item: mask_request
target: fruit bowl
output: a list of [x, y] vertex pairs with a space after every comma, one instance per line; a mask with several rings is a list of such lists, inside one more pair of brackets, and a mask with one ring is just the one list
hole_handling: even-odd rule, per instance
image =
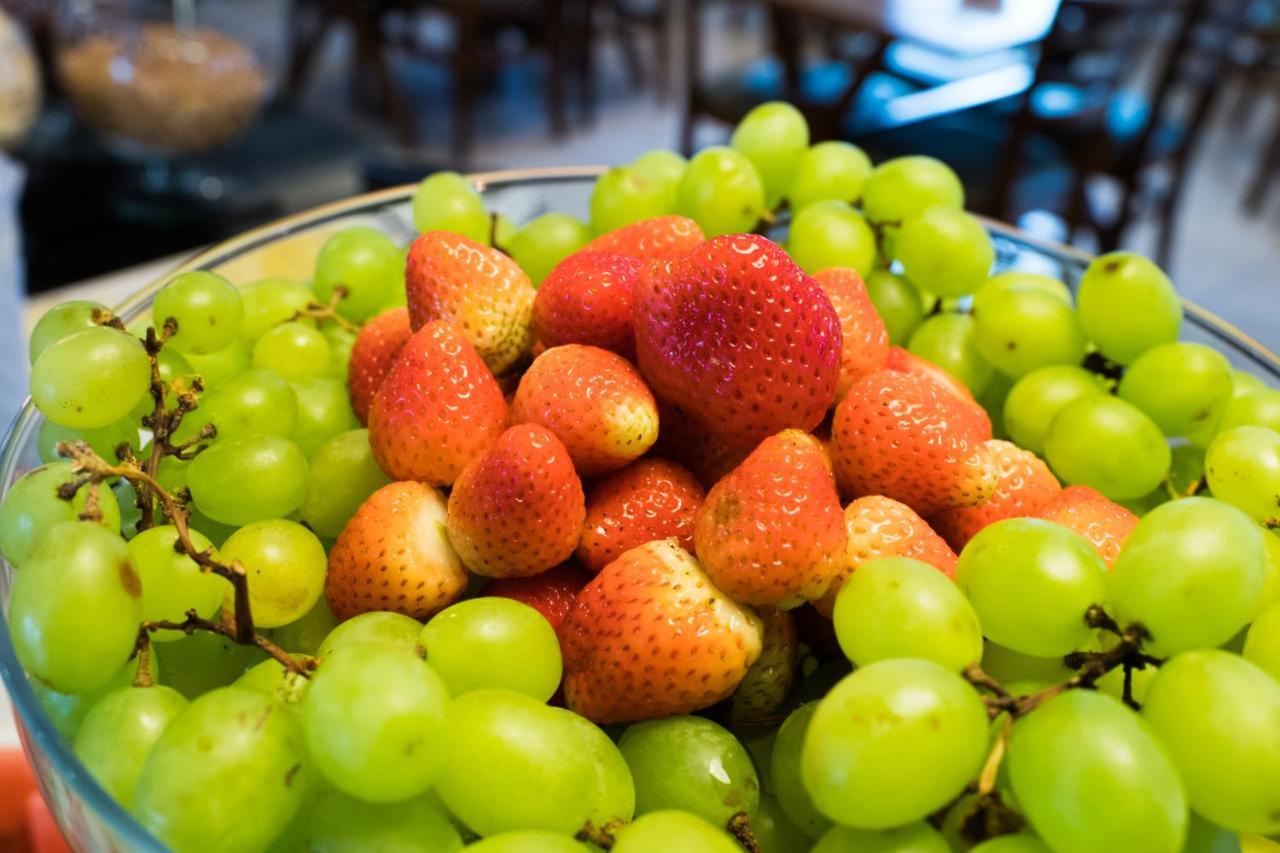
[[[0, 672], [13, 700], [21, 738], [56, 819], [73, 848], [88, 850], [159, 850], [164, 849], [90, 777], [41, 706], [17, 660], [8, 630], [0, 630]], [[328, 234], [353, 225], [372, 225], [403, 244], [416, 235], [410, 206], [415, 187], [406, 185], [344, 200], [260, 227], [202, 252], [175, 271], [214, 270], [237, 282], [276, 276], [297, 276], [298, 269], [310, 269], [311, 260]], [[547, 209], [585, 217], [594, 180], [603, 172], [601, 168], [565, 168], [484, 173], [470, 176], [491, 209], [520, 223]], [[1074, 288], [1092, 258], [1087, 253], [1035, 239], [999, 222], [983, 221], [994, 242], [997, 271], [1025, 270], [1057, 276]], [[1280, 358], [1204, 308], [1184, 301], [1183, 339], [1212, 344], [1235, 365], [1280, 385]], [[0, 484], [6, 494], [21, 473], [39, 464], [36, 436], [42, 417], [28, 401], [7, 431], [0, 468]], [[127, 323], [147, 313], [157, 292], [172, 276], [165, 276], [132, 295], [116, 312]], [[6, 565], [0, 577], [0, 596], [7, 610], [13, 571]], [[788, 225], [784, 215], [771, 228], [771, 236], [782, 237]]]

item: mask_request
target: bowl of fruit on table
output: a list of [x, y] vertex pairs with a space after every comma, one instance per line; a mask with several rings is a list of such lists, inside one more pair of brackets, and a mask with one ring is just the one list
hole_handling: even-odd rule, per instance
[[958, 179], [939, 161], [913, 156], [875, 164], [844, 142], [814, 144], [795, 109], [770, 103], [743, 120], [730, 143], [685, 159], [654, 151], [623, 167], [435, 176], [275, 223], [209, 250], [116, 309], [79, 301], [52, 309], [32, 334], [31, 399], [5, 440], [0, 525], [6, 623], [0, 659], [27, 751], [64, 835], [79, 849], [529, 851], [1176, 851], [1268, 846], [1280, 821], [1280, 360], [1175, 292], [1162, 270], [1132, 252], [1093, 258], [967, 214]]

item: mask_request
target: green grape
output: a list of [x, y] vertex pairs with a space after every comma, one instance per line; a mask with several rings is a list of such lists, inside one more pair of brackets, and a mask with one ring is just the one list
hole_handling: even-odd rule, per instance
[[211, 690], [229, 685], [249, 669], [267, 658], [266, 654], [255, 646], [237, 644], [232, 640], [219, 634], [197, 631], [190, 636], [152, 649], [153, 657], [162, 657], [163, 669], [160, 679], [162, 683], [180, 692], [189, 699], [194, 699]]
[[419, 635], [423, 626], [411, 617], [393, 611], [371, 611], [359, 614], [342, 622], [330, 631], [318, 648], [317, 657], [326, 658], [341, 648], [368, 643], [396, 645], [411, 650], [417, 648]]
[[[41, 536], [13, 580], [9, 602], [9, 632], [18, 661], [33, 676], [59, 692], [84, 693], [104, 685], [124, 665], [132, 653], [142, 615], [140, 582], [130, 562], [128, 548], [119, 536], [94, 523], [76, 521], [57, 524]], [[89, 618], [93, 629], [85, 630]]]
[[220, 548], [225, 542], [238, 528], [214, 521], [193, 508], [189, 512], [189, 526], [193, 529], [197, 529], [208, 538], [214, 546]]
[[868, 294], [877, 312], [885, 324], [891, 345], [904, 346], [912, 333], [923, 319], [924, 307], [919, 291], [903, 277], [884, 270], [873, 270], [864, 278]]
[[1009, 777], [1017, 800], [1036, 832], [1055, 850], [1092, 851], [1179, 850], [1186, 832], [1187, 800], [1175, 765], [1149, 728], [1117, 699], [1091, 691], [1072, 690], [1050, 700], [1014, 724], [1008, 747]]
[[[356, 340], [357, 334], [346, 328], [335, 324], [328, 324], [321, 329], [329, 344], [331, 354], [329, 374], [344, 381], [348, 379], [348, 367], [352, 350]], [[403, 307], [406, 299], [404, 288], [400, 288], [396, 291], [400, 296], [399, 306], [388, 306], [383, 310], [388, 310], [392, 307]]]
[[1280, 706], [1280, 683], [1249, 661], [1224, 651], [1205, 649], [1181, 653], [1164, 664], [1148, 690], [1142, 713], [1168, 750], [1186, 785], [1191, 807], [1209, 821], [1233, 831], [1269, 834], [1280, 832]]
[[320, 645], [326, 637], [339, 623], [331, 611], [325, 597], [321, 596], [309, 611], [297, 620], [271, 630], [270, 635], [277, 645], [291, 653], [312, 656], [317, 656]]
[[1011, 440], [1023, 448], [1041, 455], [1045, 453], [1045, 440], [1055, 417], [1072, 402], [1086, 396], [1105, 394], [1107, 389], [1099, 376], [1083, 368], [1071, 365], [1052, 365], [1035, 369], [1018, 379], [1005, 399], [1002, 411], [1004, 426]]
[[450, 812], [482, 837], [515, 829], [538, 829], [571, 834], [583, 827], [594, 804], [591, 794], [597, 776], [592, 757], [583, 753], [575, 722], [523, 694], [501, 690], [477, 690], [452, 699], [446, 721], [445, 766], [435, 787]]
[[868, 178], [863, 188], [862, 207], [869, 221], [889, 225], [899, 225], [908, 218], [936, 206], [959, 211], [964, 208], [964, 190], [958, 177], [944, 162], [925, 156], [907, 156], [888, 160], [878, 165]]
[[1264, 607], [1275, 601], [1280, 601], [1280, 536], [1273, 531], [1264, 531], [1263, 539], [1264, 553], [1264, 579], [1260, 596], [1259, 611]]
[[475, 853], [587, 853], [592, 849], [565, 834], [534, 830], [505, 832], [494, 835], [469, 845], [466, 849]]
[[1079, 363], [1085, 354], [1086, 342], [1073, 309], [1055, 296], [1032, 290], [1014, 290], [984, 299], [981, 308], [975, 308], [973, 315], [976, 328], [976, 346], [982, 356], [1004, 374], [1017, 378], [1043, 366]]
[[[316, 602], [323, 592], [327, 563], [324, 547], [314, 533], [298, 523], [281, 518], [250, 523], [235, 532], [221, 547], [221, 558], [228, 562], [239, 561], [247, 572], [250, 603], [255, 623], [262, 627], [270, 628], [288, 624], [302, 617]], [[224, 607], [230, 610], [234, 604], [234, 588], [224, 583]]]
[[148, 392], [150, 385], [150, 362], [142, 343], [127, 333], [108, 327], [95, 327], [80, 331], [56, 341], [43, 350], [33, 366], [30, 379], [31, 399], [44, 416], [62, 426], [73, 429], [91, 429], [105, 427], [129, 415]]
[[179, 274], [156, 294], [152, 308], [152, 315], [159, 330], [170, 317], [177, 322], [177, 331], [167, 343], [182, 352], [212, 353], [229, 344], [237, 335], [243, 316], [243, 305], [239, 290], [223, 276], [207, 271], [197, 270]]
[[1259, 522], [1270, 527], [1280, 527], [1280, 434], [1262, 427], [1240, 426], [1222, 432], [1214, 439], [1205, 457], [1205, 476], [1214, 496], [1242, 510]]
[[421, 794], [437, 779], [443, 767], [449, 731], [445, 724], [450, 695], [442, 679], [415, 652], [387, 645], [357, 644], [328, 655], [312, 677], [302, 704], [302, 723], [309, 752], [321, 774], [336, 787], [348, 794], [370, 802], [396, 802]]
[[618, 832], [612, 851], [616, 853], [704, 853], [741, 853], [742, 848], [725, 832], [701, 818], [686, 811], [664, 810], [643, 815]]
[[226, 524], [239, 525], [286, 516], [300, 506], [307, 493], [308, 471], [306, 457], [296, 445], [289, 441], [271, 436], [255, 435], [216, 442], [195, 458], [188, 468], [188, 482], [196, 508], [213, 519]]
[[[170, 525], [162, 525], [142, 531], [128, 543], [129, 556], [142, 585], [142, 619], [149, 621], [167, 620], [181, 622], [188, 610], [194, 609], [202, 617], [209, 618], [216, 612], [229, 583], [217, 575], [204, 571], [186, 554], [175, 549], [178, 537], [176, 528]], [[212, 543], [197, 530], [191, 529], [189, 533], [192, 542], [199, 551], [213, 551]], [[153, 640], [163, 642], [179, 640], [184, 635], [177, 631], [158, 631], [151, 634]]]
[[689, 162], [677, 153], [667, 150], [657, 149], [645, 153], [632, 162], [631, 167], [634, 171], [647, 180], [662, 186], [667, 198], [666, 208], [668, 213], [674, 211], [678, 203], [679, 185]]
[[971, 848], [971, 852], [984, 853], [1053, 853], [1039, 838], [1022, 832], [1017, 834], [998, 836], [983, 842]]
[[924, 822], [914, 822], [901, 827], [876, 831], [857, 829], [849, 827], [834, 827], [824, 834], [810, 853], [949, 853], [950, 849], [946, 841], [938, 831]]
[[976, 292], [973, 297], [972, 310], [978, 312], [986, 301], [997, 298], [1005, 293], [1031, 291], [1043, 293], [1055, 297], [1068, 306], [1073, 306], [1073, 299], [1070, 289], [1063, 281], [1043, 274], [1016, 270], [1010, 270], [991, 276]]
[[662, 216], [672, 212], [671, 188], [667, 184], [650, 179], [632, 167], [623, 166], [609, 169], [595, 181], [590, 199], [590, 224], [595, 234], [601, 234], [643, 220]]
[[526, 694], [541, 702], [549, 700], [560, 683], [562, 669], [559, 643], [551, 624], [534, 608], [513, 599], [483, 596], [451, 605], [432, 617], [421, 631], [419, 643], [426, 653], [427, 660], [443, 679], [454, 696], [479, 689], [500, 688]]
[[253, 368], [269, 370], [287, 379], [294, 379], [324, 375], [330, 371], [331, 355], [327, 339], [315, 326], [301, 321], [292, 321], [275, 326], [264, 333], [257, 339], [253, 351]]
[[636, 808], [636, 790], [628, 764], [618, 747], [601, 729], [587, 719], [564, 709], [552, 709], [569, 722], [577, 734], [581, 750], [591, 758], [596, 776], [588, 819], [594, 826], [601, 827], [614, 821], [630, 821], [634, 815]]
[[404, 254], [387, 236], [370, 227], [355, 226], [336, 232], [325, 241], [317, 256], [314, 277], [314, 288], [317, 299], [323, 303], [330, 303], [339, 285], [347, 290], [338, 304], [339, 314], [355, 322], [362, 322], [372, 317], [403, 283]]
[[1151, 492], [1162, 482], [1171, 464], [1170, 450], [1158, 426], [1134, 405], [1104, 393], [1083, 396], [1064, 406], [1053, 419], [1044, 440], [1044, 456], [1056, 474], [1067, 484], [1090, 486], [1113, 500], [1133, 499]]
[[924, 818], [959, 794], [982, 766], [988, 740], [988, 718], [982, 698], [957, 674], [931, 661], [902, 658], [878, 661], [858, 669], [835, 686], [819, 704], [804, 741], [801, 766], [803, 782], [819, 811], [839, 824], [864, 829], [885, 829]]
[[1031, 682], [1056, 683], [1067, 679], [1074, 673], [1065, 665], [1061, 656], [1039, 657], [1021, 654], [998, 644], [988, 641], [984, 645], [984, 649], [981, 664], [983, 670], [1002, 683]]
[[188, 353], [184, 356], [190, 367], [192, 372], [200, 376], [206, 393], [218, 388], [250, 369], [252, 356], [249, 343], [241, 339], [237, 339], [215, 352], [207, 354]]
[[884, 558], [863, 563], [846, 581], [837, 595], [832, 620], [838, 642], [848, 658], [858, 666], [894, 657], [910, 657], [931, 660], [953, 669], [960, 670], [979, 661], [983, 653], [982, 631], [977, 614], [955, 583], [932, 566], [916, 560], [904, 558]]
[[37, 445], [40, 458], [43, 462], [50, 463], [61, 459], [56, 446], [62, 442], [85, 441], [100, 457], [109, 462], [117, 461], [116, 449], [126, 441], [134, 447], [139, 447], [139, 422], [127, 417], [100, 428], [75, 430], [60, 426], [49, 420], [42, 420], [37, 437]]
[[810, 135], [807, 120], [797, 108], [786, 102], [774, 101], [758, 105], [746, 114], [734, 130], [730, 143], [732, 148], [744, 154], [754, 165], [764, 186], [766, 207], [775, 208], [791, 186], [801, 158], [808, 150]]
[[172, 720], [146, 760], [137, 784], [133, 812], [144, 827], [175, 851], [250, 851], [264, 849], [289, 823], [307, 791], [307, 761], [301, 735], [291, 717], [272, 704], [270, 697], [237, 688], [220, 688], [197, 699]]
[[550, 212], [540, 216], [525, 225], [507, 242], [506, 247], [512, 257], [529, 277], [536, 288], [546, 277], [562, 260], [582, 247], [591, 239], [592, 234], [587, 225], [575, 218], [562, 213]]
[[977, 330], [974, 318], [966, 314], [942, 313], [925, 319], [911, 335], [908, 346], [910, 352], [941, 367], [948, 373], [961, 381], [973, 394], [980, 394], [987, 388], [994, 376], [992, 365], [979, 353]]
[[1111, 599], [1121, 624], [1141, 623], [1152, 637], [1149, 648], [1153, 654], [1166, 655], [1189, 649], [1221, 645], [1242, 629], [1257, 612], [1265, 575], [1262, 533], [1240, 510], [1212, 498], [1192, 497], [1166, 503], [1150, 511], [1131, 532], [1110, 574]]
[[803, 748], [811, 720], [819, 705], [816, 700], [800, 706], [788, 716], [779, 729], [772, 752], [770, 771], [772, 786], [780, 806], [787, 818], [809, 837], [815, 839], [823, 835], [832, 825], [830, 820], [819, 812], [801, 778]]
[[[86, 486], [79, 489], [72, 500], [66, 501], [58, 496], [59, 487], [77, 478], [69, 460], [49, 463], [29, 471], [11, 485], [0, 506], [0, 553], [16, 568], [22, 567], [45, 532], [61, 523], [76, 521], [85, 508], [93, 487]], [[121, 519], [119, 507], [113, 491], [104, 484], [96, 488], [102, 528], [112, 533], [119, 532]]]
[[[30, 680], [29, 684], [40, 705], [60, 735], [69, 743], [73, 743], [87, 713], [105, 696], [115, 691], [132, 686], [142, 661], [136, 655], [122, 667], [102, 687], [83, 693], [60, 693], [34, 679]], [[153, 652], [149, 657], [148, 671], [154, 680], [161, 676], [158, 656]]]
[[[773, 795], [775, 791], [772, 776], [772, 755], [779, 727], [768, 726], [748, 725], [733, 729], [734, 733], [744, 745], [750, 755], [757, 772], [761, 793]], [[815, 660], [810, 657], [806, 660], [810, 665], [817, 664]]]
[[1080, 322], [1086, 334], [1108, 358], [1127, 365], [1151, 347], [1176, 340], [1182, 319], [1182, 308], [1172, 284], [1162, 270], [1151, 261], [1135, 253], [1122, 251], [1101, 255], [1089, 265], [1078, 286], [1077, 295]]
[[[247, 670], [233, 682], [232, 686], [255, 691], [270, 696], [279, 703], [292, 710], [297, 710], [310, 682], [305, 676], [287, 670], [283, 664], [274, 658], [268, 658]], [[307, 656], [295, 655], [294, 660], [305, 664], [308, 660]]]
[[1241, 839], [1236, 833], [1210, 823], [1192, 811], [1189, 818], [1186, 841], [1182, 853], [1241, 853]]
[[312, 454], [310, 461], [309, 491], [301, 507], [301, 519], [321, 537], [336, 537], [364, 501], [377, 490], [390, 482], [373, 457], [366, 429], [354, 429], [331, 438]]
[[95, 316], [108, 316], [111, 312], [106, 306], [96, 302], [84, 300], [73, 300], [58, 304], [44, 313], [33, 327], [28, 345], [29, 362], [33, 365], [44, 350], [52, 344], [79, 331], [98, 326]]
[[243, 285], [240, 289], [243, 307], [243, 317], [239, 330], [239, 337], [243, 342], [251, 344], [269, 330], [294, 318], [315, 300], [315, 294], [307, 284], [283, 278], [265, 278]]
[[987, 638], [1021, 654], [1043, 657], [1063, 655], [1080, 648], [1089, 638], [1090, 630], [1083, 617], [1090, 606], [1106, 602], [1106, 566], [1090, 542], [1065, 527], [1034, 518], [1010, 518], [990, 524], [973, 537], [963, 549], [956, 567], [956, 581], [973, 605]]
[[129, 686], [110, 692], [97, 701], [87, 713], [75, 739], [74, 751], [91, 775], [118, 803], [127, 808], [131, 805], [137, 781], [148, 754], [169, 724], [189, 703], [180, 693], [164, 686], [138, 687]]
[[283, 837], [270, 849], [340, 853], [358, 853], [368, 850], [434, 853], [453, 853], [463, 848], [463, 840], [436, 797], [430, 793], [398, 803], [369, 803], [350, 797], [338, 790], [325, 787], [304, 804]]
[[1280, 602], [1270, 602], [1255, 618], [1248, 630], [1243, 649], [1243, 657], [1258, 666], [1280, 682]]
[[870, 274], [876, 258], [876, 243], [874, 234], [862, 215], [847, 203], [836, 201], [822, 201], [809, 206], [797, 212], [792, 219], [788, 247], [794, 261], [810, 274], [832, 267], [854, 268], [863, 276]]
[[678, 195], [678, 212], [697, 221], [708, 238], [725, 234], [748, 232], [756, 226], [765, 208], [764, 184], [751, 160], [737, 150], [722, 146], [712, 146], [697, 153], [689, 163], [681, 180]]
[[759, 800], [759, 780], [746, 748], [727, 730], [704, 717], [674, 716], [632, 724], [619, 740], [619, 748], [629, 767], [635, 784], [637, 814], [642, 814], [669, 809], [684, 809], [719, 826], [725, 826], [735, 814], [754, 814]]
[[999, 439], [1008, 439], [1008, 434], [1003, 421], [1003, 410], [1005, 402], [1016, 380], [1001, 373], [996, 373], [980, 394], [975, 399], [986, 412], [992, 424], [993, 437]]
[[1129, 366], [1117, 389], [1118, 395], [1136, 406], [1149, 416], [1167, 436], [1186, 436], [1203, 429], [1213, 429], [1230, 400], [1232, 385], [1229, 364], [1224, 356], [1207, 346], [1191, 343], [1175, 342], [1155, 346], [1142, 353]]
[[1280, 433], [1280, 391], [1269, 389], [1263, 389], [1236, 396], [1229, 402], [1218, 425], [1218, 430], [1225, 430], [1232, 427], [1245, 425], [1264, 427]]
[[456, 172], [444, 171], [431, 174], [419, 184], [412, 197], [412, 208], [414, 225], [420, 233], [430, 231], [448, 231], [460, 234], [479, 243], [488, 244], [490, 233], [490, 217], [485, 208], [483, 199], [470, 182]]
[[762, 795], [757, 809], [750, 822], [751, 831], [760, 847], [761, 853], [808, 853], [812, 845], [812, 840], [789, 820], [773, 796]]
[[904, 274], [919, 287], [943, 297], [956, 297], [972, 293], [985, 283], [994, 261], [994, 250], [986, 230], [978, 220], [964, 211], [941, 207], [933, 207], [905, 219], [895, 237], [895, 255], [902, 265]]
[[843, 141], [828, 141], [815, 144], [799, 156], [787, 196], [793, 210], [799, 210], [819, 201], [834, 200], [856, 203], [860, 198], [865, 184], [872, 171], [871, 161], [861, 148]]
[[314, 376], [292, 380], [290, 384], [294, 392], [297, 405], [297, 417], [294, 429], [290, 437], [310, 459], [326, 442], [339, 435], [359, 428], [360, 424], [352, 409], [347, 386], [343, 380], [330, 376]]
[[207, 423], [212, 423], [216, 430], [216, 439], [222, 441], [243, 437], [260, 435], [284, 438], [292, 434], [297, 422], [297, 398], [289, 383], [270, 370], [249, 370], [231, 379], [207, 395], [195, 413], [184, 420], [175, 437], [179, 441], [189, 440]]

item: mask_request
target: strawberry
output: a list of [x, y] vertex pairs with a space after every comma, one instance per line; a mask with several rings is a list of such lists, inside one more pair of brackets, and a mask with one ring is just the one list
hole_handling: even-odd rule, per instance
[[728, 724], [735, 727], [744, 726], [775, 725], [785, 716], [781, 710], [789, 695], [796, 678], [798, 664], [797, 631], [791, 612], [771, 607], [761, 607], [756, 610], [763, 624], [761, 655], [749, 669], [735, 692], [729, 699], [727, 712]]
[[412, 333], [408, 310], [403, 306], [385, 312], [368, 321], [360, 330], [353, 345], [348, 365], [348, 386], [354, 412], [362, 425], [367, 424], [372, 399]]
[[1113, 565], [1130, 533], [1140, 520], [1137, 515], [1088, 486], [1074, 485], [1061, 490], [1056, 496], [1040, 507], [1036, 516], [1069, 528], [1085, 538], [1092, 544], [1109, 568]]
[[566, 563], [531, 577], [514, 577], [494, 579], [484, 590], [484, 595], [514, 599], [530, 606], [539, 611], [559, 634], [574, 604], [577, 594], [592, 576], [572, 563]]
[[467, 465], [495, 441], [507, 424], [507, 405], [496, 381], [475, 350], [456, 327], [446, 322], [434, 322], [422, 327], [412, 335], [374, 396], [369, 415], [370, 444], [379, 466], [393, 479], [415, 479], [435, 485], [450, 485]]
[[958, 552], [981, 529], [991, 523], [1007, 518], [1033, 516], [1059, 493], [1062, 487], [1044, 462], [1034, 454], [1006, 441], [993, 439], [985, 443], [994, 456], [1000, 480], [992, 497], [981, 506], [953, 507], [943, 510], [930, 519], [931, 526]]
[[445, 533], [446, 501], [436, 489], [416, 481], [391, 482], [368, 497], [349, 521], [330, 550], [328, 571], [325, 581], [326, 602], [339, 621], [368, 611], [393, 610], [422, 620], [457, 600], [466, 589], [469, 577]]
[[587, 477], [619, 469], [646, 452], [658, 438], [659, 414], [652, 394], [634, 365], [618, 354], [592, 346], [569, 344], [549, 349], [533, 362], [520, 381], [511, 406], [511, 423], [534, 423], [546, 427], [564, 443], [580, 476]]
[[628, 255], [603, 252], [577, 252], [556, 266], [539, 287], [534, 304], [534, 324], [539, 342], [546, 348], [572, 343], [586, 344], [609, 350], [634, 359], [634, 335], [632, 327], [632, 285], [645, 263]]
[[711, 581], [736, 600], [753, 605], [793, 606], [822, 596], [841, 568], [847, 541], [844, 520], [833, 476], [818, 440], [798, 430], [787, 430], [764, 440], [744, 461], [711, 489], [697, 516], [694, 533], [696, 553]]
[[884, 366], [885, 369], [914, 374], [932, 379], [956, 397], [970, 403], [976, 403], [976, 399], [966, 385], [957, 379], [943, 368], [900, 347], [890, 346]]
[[881, 370], [857, 380], [837, 408], [832, 431], [832, 456], [841, 489], [851, 496], [882, 494], [909, 505], [919, 514], [929, 516], [951, 506], [978, 506], [994, 495], [999, 476], [991, 450], [983, 444], [989, 438], [988, 422], [977, 405], [963, 402], [931, 379], [912, 373]]
[[639, 460], [597, 482], [587, 496], [585, 524], [576, 554], [583, 566], [590, 571], [597, 572], [624, 552], [652, 540], [674, 538], [685, 550], [692, 550], [694, 519], [706, 493], [690, 471], [674, 463], [656, 457]]
[[691, 555], [670, 539], [651, 542], [628, 551], [604, 568], [581, 590], [561, 634], [564, 657], [564, 691], [567, 707], [599, 724], [633, 721], [694, 712], [730, 696], [761, 652], [761, 626], [759, 617], [718, 590]]
[[499, 251], [452, 232], [430, 231], [422, 234], [412, 243], [407, 257], [405, 278], [408, 309], [414, 330], [436, 320], [450, 320], [458, 325], [493, 373], [502, 373], [528, 351], [533, 342], [532, 312], [536, 292], [528, 277], [513, 259]]
[[765, 438], [790, 427], [811, 431], [823, 418], [833, 401], [840, 368], [841, 336], [838, 315], [818, 284], [801, 270], [778, 245], [758, 235], [725, 235], [708, 241], [687, 256], [651, 264], [636, 281], [634, 319], [638, 364], [654, 392], [697, 418], [710, 433], [732, 447], [748, 451]]
[[585, 515], [583, 489], [564, 445], [555, 435], [540, 425], [524, 424], [511, 427], [457, 478], [448, 500], [448, 534], [464, 564], [475, 573], [491, 577], [524, 577], [539, 574], [566, 560], [573, 552], [581, 534]]
[[704, 486], [710, 487], [740, 463], [750, 450], [731, 447], [715, 436], [699, 421], [688, 414], [680, 407], [659, 399], [658, 408], [661, 429], [653, 450], [656, 455], [672, 459], [690, 470]]
[[669, 215], [636, 222], [598, 236], [582, 248], [580, 252], [608, 252], [626, 255], [645, 261], [681, 257], [705, 242], [705, 236], [699, 225], [694, 220], [678, 215]]
[[874, 495], [853, 500], [844, 510], [844, 519], [848, 537], [846, 554], [840, 575], [823, 598], [815, 603], [816, 609], [830, 617], [839, 590], [847, 576], [868, 561], [884, 557], [909, 557], [932, 565], [953, 579], [957, 555], [926, 521], [907, 505], [886, 497]]
[[862, 278], [855, 269], [832, 267], [817, 272], [813, 276], [831, 302], [839, 319], [842, 336], [840, 375], [836, 388], [836, 400], [840, 399], [856, 379], [884, 367], [888, 354], [888, 334], [884, 323], [871, 301]]

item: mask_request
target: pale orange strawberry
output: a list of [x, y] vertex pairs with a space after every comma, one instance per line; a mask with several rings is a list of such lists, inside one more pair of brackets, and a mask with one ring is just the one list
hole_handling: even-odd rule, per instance
[[848, 575], [870, 560], [886, 557], [909, 557], [929, 564], [953, 579], [957, 557], [945, 540], [934, 531], [925, 520], [907, 505], [883, 496], [867, 496], [853, 501], [844, 509], [844, 520], [848, 537], [846, 555], [839, 575], [824, 597], [815, 603], [815, 609], [829, 617], [834, 606], [835, 598]]
[[992, 497], [982, 505], [974, 507], [954, 507], [943, 510], [930, 518], [931, 526], [958, 552], [980, 530], [989, 524], [1006, 518], [1034, 516], [1063, 489], [1046, 464], [1034, 454], [1006, 441], [993, 439], [985, 443], [992, 452], [999, 472], [999, 482]]
[[636, 368], [624, 358], [608, 350], [574, 343], [549, 349], [535, 360], [522, 377], [511, 406], [511, 423], [535, 423], [546, 427], [563, 442], [580, 475], [586, 477], [619, 469], [645, 453], [658, 438], [659, 418], [655, 399]]
[[1064, 488], [1052, 499], [1040, 507], [1037, 516], [1073, 530], [1091, 543], [1110, 569], [1113, 565], [1130, 533], [1140, 520], [1137, 515], [1088, 486], [1078, 485]]
[[422, 483], [409, 481], [387, 484], [366, 499], [338, 537], [329, 553], [329, 568], [325, 580], [325, 596], [331, 610], [340, 621], [365, 612], [391, 610], [422, 620], [457, 600], [466, 589], [469, 576], [445, 533], [446, 501], [436, 489]]
[[598, 236], [582, 248], [580, 252], [611, 252], [626, 255], [646, 261], [684, 256], [706, 241], [701, 227], [693, 220], [679, 215], [667, 215], [633, 223]]
[[406, 289], [409, 314], [415, 330], [432, 321], [449, 320], [457, 324], [492, 372], [502, 373], [528, 351], [533, 342], [532, 313], [536, 292], [528, 277], [513, 259], [499, 251], [452, 232], [428, 231], [419, 236], [410, 247], [406, 264]]
[[545, 348], [574, 343], [591, 345], [610, 350], [628, 358], [634, 358], [634, 335], [632, 327], [632, 289], [644, 262], [632, 256], [614, 253], [581, 251], [568, 257], [553, 269], [538, 289], [534, 305], [534, 323], [539, 343]]
[[832, 267], [817, 272], [813, 276], [832, 303], [838, 317], [842, 334], [842, 343], [839, 378], [836, 388], [836, 400], [842, 398], [854, 381], [862, 376], [883, 368], [888, 357], [889, 341], [885, 325], [870, 299], [863, 279], [855, 269]]
[[467, 568], [478, 574], [496, 578], [533, 576], [564, 562], [574, 551], [581, 533], [585, 514], [583, 488], [563, 443], [542, 426], [522, 423], [506, 430], [492, 446], [463, 471], [453, 486], [448, 503], [448, 535]]
[[820, 597], [839, 572], [846, 545], [845, 525], [834, 479], [818, 441], [800, 430], [787, 430], [764, 440], [745, 460], [710, 490], [695, 520], [695, 551], [706, 573], [717, 586], [734, 599], [748, 604], [791, 606]]
[[758, 617], [716, 588], [693, 557], [673, 540], [659, 540], [631, 549], [602, 569], [580, 593], [561, 634], [564, 659], [563, 688], [567, 707], [599, 724], [633, 721], [689, 713], [709, 706], [729, 696], [761, 653], [762, 626]]
[[566, 563], [534, 576], [501, 578], [495, 579], [484, 588], [484, 595], [514, 599], [530, 606], [539, 611], [557, 633], [561, 632], [574, 605], [577, 594], [592, 576], [573, 563]]
[[370, 319], [360, 330], [353, 345], [348, 365], [348, 386], [353, 410], [362, 425], [367, 424], [369, 411], [375, 394], [412, 333], [407, 307], [398, 307]]
[[881, 494], [906, 504], [924, 517], [954, 506], [979, 506], [994, 494], [999, 477], [993, 456], [984, 443], [989, 437], [988, 424], [979, 406], [962, 401], [928, 377], [882, 369], [855, 382], [837, 408], [832, 431], [832, 456], [841, 489], [851, 497]]
[[597, 481], [587, 494], [585, 523], [576, 554], [585, 569], [596, 572], [626, 551], [649, 541], [674, 537], [685, 550], [692, 550], [694, 521], [697, 511], [705, 497], [705, 492], [692, 473], [679, 465], [660, 458], [645, 458]]
[[411, 336], [374, 397], [369, 416], [370, 444], [379, 466], [393, 479], [418, 480], [435, 485], [450, 485], [462, 470], [494, 442], [507, 425], [507, 405], [495, 379], [473, 347], [451, 323], [437, 322], [424, 326]]
[[728, 702], [727, 717], [728, 724], [735, 727], [744, 726], [778, 725], [785, 716], [782, 712], [796, 678], [798, 665], [798, 643], [796, 626], [792, 617], [793, 612], [771, 607], [759, 607], [756, 611], [763, 624], [761, 655], [751, 667]]

